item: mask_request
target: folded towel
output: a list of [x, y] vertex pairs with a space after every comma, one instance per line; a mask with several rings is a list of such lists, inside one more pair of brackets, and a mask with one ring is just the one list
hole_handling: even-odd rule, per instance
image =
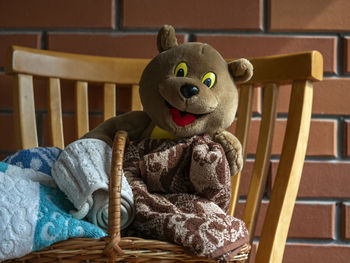
[[[108, 230], [108, 208], [109, 192], [102, 190], [97, 190], [93, 195], [93, 205], [91, 209], [87, 215], [87, 219], [94, 224], [97, 225], [106, 231]], [[132, 222], [135, 216], [135, 209], [133, 195], [130, 187], [124, 175], [122, 177], [122, 186], [121, 211], [121, 230], [126, 229]]]
[[36, 171], [38, 171], [51, 176], [51, 168], [53, 164], [57, 159], [60, 154], [61, 154], [62, 150], [56, 147], [38, 147], [25, 150], [21, 150], [12, 155], [7, 157], [2, 161], [23, 168], [30, 168]]
[[165, 240], [179, 244], [196, 255], [219, 260], [231, 260], [239, 251], [241, 246], [248, 241], [248, 234], [244, 222], [231, 216], [226, 215], [230, 199], [230, 169], [223, 149], [221, 145], [211, 140], [210, 136], [206, 135], [176, 140], [157, 140], [147, 139], [128, 145], [125, 153], [124, 166], [125, 175], [133, 190], [136, 207], [136, 219], [129, 229], [142, 236]]
[[51, 176], [51, 167], [62, 150], [49, 147], [45, 148], [39, 147], [20, 151], [13, 155], [6, 158], [4, 162], [0, 162], [0, 261], [20, 257], [33, 251], [39, 250], [56, 242], [66, 240], [69, 238], [80, 237], [99, 238], [106, 235], [101, 229], [94, 225], [84, 221], [75, 219], [67, 212], [74, 207], [63, 193], [59, 190]]
[[[112, 149], [109, 145], [102, 141], [97, 139], [81, 139], [70, 144], [66, 147], [52, 168], [52, 174], [58, 186], [68, 197], [74, 205], [77, 211], [71, 212], [74, 217], [79, 219], [86, 218], [90, 221], [106, 231], [108, 228], [108, 201], [109, 197], [108, 190], [109, 176], [111, 168]], [[121, 230], [125, 229], [133, 220], [135, 215], [135, 211], [132, 191], [123, 174], [121, 196]]]

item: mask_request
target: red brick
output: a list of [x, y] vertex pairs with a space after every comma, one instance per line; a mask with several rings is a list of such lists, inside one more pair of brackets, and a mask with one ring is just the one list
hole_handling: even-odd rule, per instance
[[56, 0], [48, 1], [42, 0], [30, 1], [15, 0], [11, 1], [0, 1], [0, 27], [3, 28], [87, 28], [89, 29], [94, 28], [113, 29], [115, 24], [114, 17], [115, 9], [113, 0], [78, 0], [74, 1], [64, 0]]
[[349, 240], [350, 238], [350, 203], [343, 203], [342, 207], [343, 211], [343, 226], [342, 224], [343, 230], [343, 238]]
[[14, 130], [14, 124], [13, 115], [11, 114], [0, 113], [1, 133], [0, 147], [0, 151], [12, 152], [16, 151], [16, 140]]
[[[298, 197], [305, 198], [350, 198], [350, 190], [349, 192], [350, 178], [349, 174], [350, 168], [350, 163], [346, 162], [327, 162], [309, 161], [305, 161], [300, 185], [298, 193]], [[273, 161], [271, 165], [272, 183], [274, 182], [277, 171], [278, 163]]]
[[[337, 146], [337, 122], [332, 120], [323, 120], [313, 119], [311, 122], [310, 133], [307, 151], [307, 156], [326, 156], [335, 157], [337, 154], [336, 148]], [[272, 148], [272, 155], [278, 155], [281, 153], [285, 130], [287, 121], [284, 119], [278, 119], [276, 122], [274, 132], [274, 136]], [[247, 154], [255, 154], [257, 145], [259, 132], [260, 122], [260, 118], [253, 118], [250, 128], [247, 147]], [[235, 134], [236, 121], [228, 130]], [[322, 140], [322, 144], [318, 143]]]
[[344, 124], [344, 136], [345, 140], [344, 145], [344, 153], [348, 158], [350, 155], [350, 121], [346, 121]]
[[190, 0], [167, 1], [157, 0], [151, 2], [144, 0], [128, 0], [123, 2], [122, 11], [123, 20], [121, 25], [125, 28], [158, 28], [165, 24], [170, 24], [177, 28], [196, 29], [211, 29], [234, 30], [240, 29], [245, 30], [261, 30], [262, 26], [262, 0], [245, 1], [241, 0], [237, 1], [223, 0], [218, 5], [209, 0], [200, 1]]
[[[291, 92], [291, 85], [281, 85], [279, 88], [278, 100], [277, 105], [277, 111], [280, 113], [287, 113], [289, 109], [289, 105]], [[314, 88], [314, 92], [315, 94], [315, 90]]]
[[[260, 87], [256, 87], [255, 89], [254, 87], [253, 97], [252, 110], [253, 114], [257, 113], [261, 113], [262, 109], [261, 96], [262, 98], [262, 89]], [[238, 86], [238, 91], [240, 94], [240, 89]]]
[[[307, 156], [325, 156], [336, 157], [337, 153], [337, 122], [332, 120], [321, 120], [313, 119], [311, 122], [310, 132], [307, 150]], [[282, 147], [282, 143], [283, 137], [280, 135], [284, 134], [286, 122], [279, 121], [275, 127], [275, 134], [274, 141], [272, 149], [272, 154], [280, 154]], [[322, 141], [322, 144], [319, 142]]]
[[297, 0], [293, 1], [283, 0], [271, 0], [269, 9], [270, 17], [270, 30], [273, 31], [349, 31], [350, 27], [350, 21], [348, 18], [350, 6], [350, 2], [346, 0], [329, 1], [307, 0], [309, 1]]
[[[350, 84], [350, 79], [340, 78], [335, 79], [331, 78], [327, 78], [322, 81], [314, 83], [314, 91], [313, 106], [312, 113], [317, 114], [350, 115], [350, 110], [349, 106], [350, 102], [350, 89], [348, 88]], [[279, 95], [278, 106], [278, 112], [288, 112], [289, 101], [291, 90], [291, 86], [287, 85], [283, 85], [280, 89]]]
[[11, 76], [6, 75], [2, 73], [0, 73], [0, 109], [12, 109], [13, 107], [13, 98], [12, 94], [13, 80]]
[[120, 88], [118, 89], [117, 102], [118, 106], [118, 110], [123, 112], [130, 111], [131, 109], [131, 90], [126, 88]]
[[326, 79], [322, 81], [315, 83], [314, 94], [313, 113], [325, 114], [329, 114], [348, 115], [350, 114], [350, 107], [349, 109], [350, 101], [350, 91], [349, 87], [350, 83], [350, 79]]
[[249, 189], [250, 181], [252, 176], [254, 163], [254, 160], [246, 160], [246, 161], [243, 168], [241, 176], [241, 182], [239, 190], [239, 196], [247, 196]]
[[322, 263], [348, 263], [350, 256], [350, 246], [345, 244], [310, 244], [290, 243], [286, 245], [284, 256], [283, 259], [283, 263], [309, 263], [313, 262]]
[[7, 153], [0, 153], [0, 161], [2, 161], [7, 157], [10, 155], [11, 155], [15, 152], [9, 153], [11, 152]]
[[248, 263], [253, 263], [255, 262], [255, 258], [258, 246], [258, 242], [256, 242], [254, 241], [251, 247], [251, 249], [249, 255]]
[[320, 51], [322, 53], [324, 60], [324, 68], [325, 72], [336, 73], [337, 58], [336, 54], [337, 50], [337, 37], [307, 36], [268, 36], [254, 35], [250, 36], [244, 35], [196, 35], [196, 41], [208, 43], [217, 49], [225, 58], [254, 57], [266, 56], [299, 52], [303, 51], [316, 50]]
[[[288, 234], [288, 238], [306, 238], [329, 239], [335, 239], [335, 203], [321, 203], [301, 202], [297, 202], [295, 205], [290, 227]], [[255, 235], [260, 236], [263, 224], [264, 217], [265, 217], [268, 205], [269, 202], [263, 201], [259, 214]], [[243, 211], [245, 203], [240, 202], [237, 208], [237, 211], [235, 215], [238, 219], [243, 217]]]
[[295, 206], [288, 236], [292, 238], [333, 239], [335, 239], [335, 217], [336, 203], [321, 203], [297, 202]]
[[33, 81], [34, 93], [35, 109], [38, 110], [47, 110], [48, 108], [48, 96], [47, 92], [49, 84], [48, 79], [39, 78], [41, 79], [34, 78]]
[[[142, 35], [138, 34], [114, 35], [106, 34], [72, 34], [50, 33], [48, 36], [48, 41], [47, 45], [50, 50], [69, 52], [105, 56], [122, 57], [145, 58], [151, 58], [158, 54], [156, 43], [156, 34], [146, 34]], [[177, 34], [178, 43], [183, 43], [185, 40], [185, 35], [181, 34]]]
[[[0, 67], [4, 67], [5, 65], [6, 55], [10, 46], [13, 45], [28, 46], [26, 47], [39, 48], [40, 46], [41, 38], [41, 34], [32, 34], [34, 33], [25, 34], [11, 33], [13, 34], [6, 33], [8, 34], [1, 34], [0, 37]], [[1, 2], [0, 5], [1, 6]], [[1, 7], [0, 8], [1, 11]]]

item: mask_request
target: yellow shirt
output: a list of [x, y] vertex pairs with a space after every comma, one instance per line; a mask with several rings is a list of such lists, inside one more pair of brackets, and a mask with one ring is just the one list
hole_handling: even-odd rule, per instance
[[152, 131], [150, 138], [155, 139], [176, 139], [179, 138], [169, 132], [163, 129], [158, 126], [155, 126]]

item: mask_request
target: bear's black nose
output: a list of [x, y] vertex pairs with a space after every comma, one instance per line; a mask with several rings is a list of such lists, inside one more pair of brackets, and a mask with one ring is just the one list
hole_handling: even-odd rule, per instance
[[199, 89], [195, 86], [190, 84], [187, 84], [183, 85], [180, 89], [180, 90], [182, 94], [185, 98], [189, 98], [199, 93]]

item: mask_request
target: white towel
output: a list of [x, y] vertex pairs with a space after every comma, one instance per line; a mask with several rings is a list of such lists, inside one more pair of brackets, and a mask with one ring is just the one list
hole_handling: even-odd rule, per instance
[[34, 169], [24, 168], [0, 162], [0, 261], [20, 257], [32, 251], [35, 240], [35, 234], [38, 216], [40, 197], [40, 186], [39, 182], [50, 185], [56, 185], [51, 177]]
[[[66, 147], [52, 167], [52, 175], [60, 189], [64, 192], [78, 211], [71, 212], [74, 217], [80, 219], [85, 218], [100, 227], [106, 231], [108, 227], [108, 201], [109, 197], [108, 190], [108, 185], [111, 166], [112, 150], [110, 146], [101, 140], [95, 139], [81, 139], [70, 144]], [[125, 229], [133, 221], [135, 214], [135, 209], [132, 191], [124, 175], [122, 178], [121, 203], [121, 230]]]

